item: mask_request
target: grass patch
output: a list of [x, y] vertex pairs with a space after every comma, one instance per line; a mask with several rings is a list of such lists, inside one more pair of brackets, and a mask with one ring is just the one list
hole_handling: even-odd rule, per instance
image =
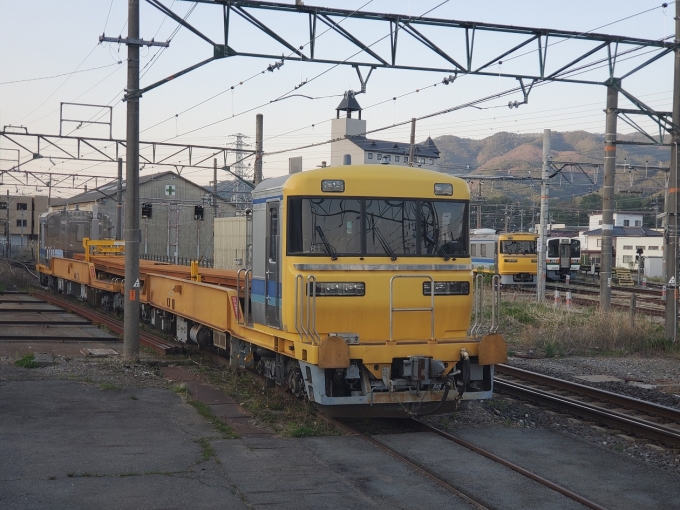
[[29, 353], [24, 356], [18, 360], [16, 360], [14, 364], [17, 366], [25, 368], [37, 368], [37, 366], [35, 362], [34, 361], [34, 355], [33, 353]]
[[102, 382], [98, 385], [102, 390], [109, 391], [117, 391], [122, 389], [121, 387], [115, 384], [106, 382]]
[[300, 425], [293, 427], [289, 432], [290, 437], [308, 437], [317, 435], [315, 429], [306, 425]]
[[195, 441], [197, 443], [201, 446], [202, 453], [202, 457], [203, 461], [209, 461], [212, 457], [216, 457], [216, 453], [214, 449], [210, 443], [209, 439], [205, 438], [201, 438]]
[[209, 406], [199, 401], [192, 399], [188, 399], [189, 404], [196, 408], [196, 409], [201, 416], [209, 422], [226, 438], [237, 438], [238, 436], [234, 430], [228, 425], [223, 422], [213, 414]]
[[664, 325], [653, 318], [638, 315], [633, 326], [627, 312], [613, 311], [605, 315], [592, 308], [580, 308], [573, 310], [563, 309], [527, 301], [522, 302], [502, 303], [502, 308], [500, 328], [509, 344], [509, 351], [527, 351], [531, 349], [549, 358], [570, 355], [623, 355], [638, 354], [643, 355], [676, 354], [680, 353], [680, 347], [665, 339]]
[[[286, 394], [278, 388], [265, 388], [263, 382], [242, 370], [217, 365], [208, 359], [194, 355], [191, 359], [200, 363], [188, 369], [205, 379], [231, 397], [252, 415], [256, 423], [263, 425], [281, 435], [291, 437], [337, 435], [341, 434], [334, 426], [319, 418], [315, 409], [310, 403], [294, 398], [291, 394]], [[179, 388], [173, 390], [179, 392], [185, 391]]]

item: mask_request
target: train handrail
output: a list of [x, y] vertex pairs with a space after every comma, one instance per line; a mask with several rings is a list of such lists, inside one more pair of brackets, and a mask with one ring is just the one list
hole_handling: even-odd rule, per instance
[[475, 274], [473, 291], [474, 295], [474, 301], [475, 321], [470, 330], [470, 336], [475, 336], [477, 332], [481, 327], [482, 300], [483, 294], [483, 275], [479, 273]]
[[[241, 273], [244, 272], [244, 273], [248, 270], [245, 268], [240, 268], [237, 273], [236, 292], [237, 290], [237, 301], [240, 296], [240, 289]], [[240, 325], [245, 325], [245, 320], [242, 316], [239, 306], [236, 310], [237, 316], [237, 323]], [[244, 287], [244, 297], [245, 295], [245, 285]], [[245, 306], [245, 300], [244, 302], [244, 308]], [[243, 322], [241, 319], [243, 318]], [[245, 274], [244, 279], [245, 281]]]
[[250, 286], [250, 278], [252, 274], [252, 269], [247, 269], [245, 273], [244, 286], [244, 325], [250, 325], [249, 316], [250, 318]]
[[[435, 313], [434, 300], [435, 282], [433, 277], [428, 275], [394, 275], [390, 280], [390, 304], [389, 327], [389, 341], [393, 342], [393, 318], [394, 312], [405, 312], [430, 311], [431, 315], [431, 331], [430, 340], [434, 340], [435, 334], [434, 336]], [[394, 297], [393, 292], [394, 280], [398, 278], [426, 278], [430, 280], [430, 290], [431, 306], [428, 308], [394, 308]]]
[[313, 343], [316, 339], [317, 344], [320, 342], [320, 338], [316, 330], [316, 277], [313, 275], [309, 275], [306, 280], [308, 289], [309, 289], [307, 296], [307, 330], [311, 337]]
[[[304, 276], [298, 273], [295, 278], [295, 328], [299, 335], [302, 342], [309, 343], [309, 334], [302, 323], [304, 323], [302, 314], [303, 314], [304, 303]], [[300, 288], [303, 289], [302, 295], [300, 295]]]
[[494, 334], [499, 328], [500, 313], [501, 301], [501, 279], [500, 275], [494, 275], [492, 278], [492, 313], [491, 326], [489, 332]]

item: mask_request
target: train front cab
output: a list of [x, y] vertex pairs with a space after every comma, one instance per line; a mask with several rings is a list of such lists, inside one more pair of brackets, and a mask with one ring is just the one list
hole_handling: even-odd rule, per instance
[[513, 233], [499, 235], [496, 247], [496, 252], [495, 256], [497, 272], [500, 276], [502, 285], [535, 285], [537, 276], [537, 235], [528, 233]]
[[551, 280], [564, 280], [567, 274], [572, 278], [576, 277], [580, 268], [580, 240], [566, 237], [554, 237], [547, 240], [548, 246], [546, 269], [546, 277]]
[[[318, 170], [266, 180], [253, 191], [253, 230], [252, 319], [255, 324], [281, 330], [281, 335], [294, 338], [287, 360], [280, 356], [266, 361], [269, 373], [293, 386], [302, 385], [308, 397], [328, 414], [385, 416], [448, 411], [464, 407], [468, 400], [492, 397], [493, 364], [506, 360], [506, 345], [500, 334], [471, 339], [466, 335], [470, 323], [472, 279], [468, 231], [469, 190], [464, 181], [430, 171], [396, 167], [356, 165]], [[278, 374], [276, 364], [285, 372]]]

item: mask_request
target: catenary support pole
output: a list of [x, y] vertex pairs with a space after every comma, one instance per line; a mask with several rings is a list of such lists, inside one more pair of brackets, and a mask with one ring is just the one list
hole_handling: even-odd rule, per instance
[[546, 226], [548, 214], [548, 203], [549, 193], [548, 182], [550, 162], [550, 155], [551, 133], [551, 129], [544, 129], [543, 140], [543, 153], [540, 210], [540, 219], [539, 236], [537, 250], [537, 302], [542, 303], [545, 299], [546, 265], [547, 231]]
[[600, 311], [606, 313], [610, 311], [611, 305], [612, 259], [613, 251], [612, 246], [613, 230], [614, 184], [615, 186], [616, 153], [618, 90], [619, 82], [607, 87], [606, 124], [604, 155], [604, 180], [602, 189], [603, 193], [601, 241], [600, 300]]
[[[665, 335], [668, 340], [677, 341], [678, 291], [678, 197], [678, 145], [680, 141], [680, 133], [674, 127], [671, 133], [671, 153], [667, 197], [665, 208], [666, 215], [664, 260], [666, 271], [665, 279], [668, 284], [665, 314]], [[675, 52], [672, 121], [675, 127], [680, 125], [680, 49], [676, 48]], [[675, 43], [680, 42], [680, 2], [675, 3]]]
[[[139, 46], [135, 43], [128, 43], [127, 114], [126, 188], [125, 229], [125, 285], [124, 308], [124, 359], [135, 360], [139, 357], [139, 303], [141, 287], [139, 280], [139, 247], [140, 241], [139, 218], [139, 114]], [[139, 40], [139, 0], [128, 0], [128, 40]]]
[[116, 202], [116, 217], [115, 240], [121, 240], [122, 238], [122, 177], [123, 159], [118, 157], [118, 173]]
[[415, 147], [416, 122], [416, 118], [412, 118], [411, 125], [410, 143], [409, 156], [409, 166], [414, 167]]
[[256, 114], [256, 137], [255, 150], [256, 148], [254, 171], [254, 185], [261, 183], [263, 178], [262, 173], [263, 141], [263, 114]]
[[218, 211], [217, 194], [217, 158], [214, 158], [214, 164], [213, 171], [214, 169], [213, 192], [213, 225], [214, 223], [214, 219], [217, 218]]

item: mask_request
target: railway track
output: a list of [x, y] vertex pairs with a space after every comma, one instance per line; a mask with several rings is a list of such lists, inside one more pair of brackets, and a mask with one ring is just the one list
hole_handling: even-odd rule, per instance
[[[33, 291], [31, 295], [44, 301], [63, 308], [83, 317], [95, 324], [100, 324], [105, 326], [110, 330], [119, 335], [123, 335], [123, 322], [93, 310], [83, 305], [76, 304], [69, 300], [46, 293]], [[162, 339], [156, 336], [140, 330], [139, 337], [140, 344], [150, 348], [162, 355], [182, 352], [183, 346], [175, 342]]]
[[636, 436], [656, 441], [674, 447], [680, 447], [680, 411], [667, 407], [584, 385], [567, 381], [505, 365], [496, 365], [495, 390], [526, 400], [539, 403], [616, 429], [625, 431]]
[[[427, 432], [435, 434], [466, 448], [484, 457], [500, 464], [512, 470], [591, 509], [600, 510], [606, 510], [604, 507], [579, 494], [499, 456], [417, 419], [407, 419], [405, 425], [417, 432]], [[358, 429], [347, 424], [331, 418], [324, 418], [339, 428], [348, 433], [360, 436], [366, 441], [404, 463], [450, 492], [454, 494], [478, 509], [487, 509], [483, 502], [471, 494], [461, 491], [432, 470], [414, 461], [395, 449], [377, 440]]]

